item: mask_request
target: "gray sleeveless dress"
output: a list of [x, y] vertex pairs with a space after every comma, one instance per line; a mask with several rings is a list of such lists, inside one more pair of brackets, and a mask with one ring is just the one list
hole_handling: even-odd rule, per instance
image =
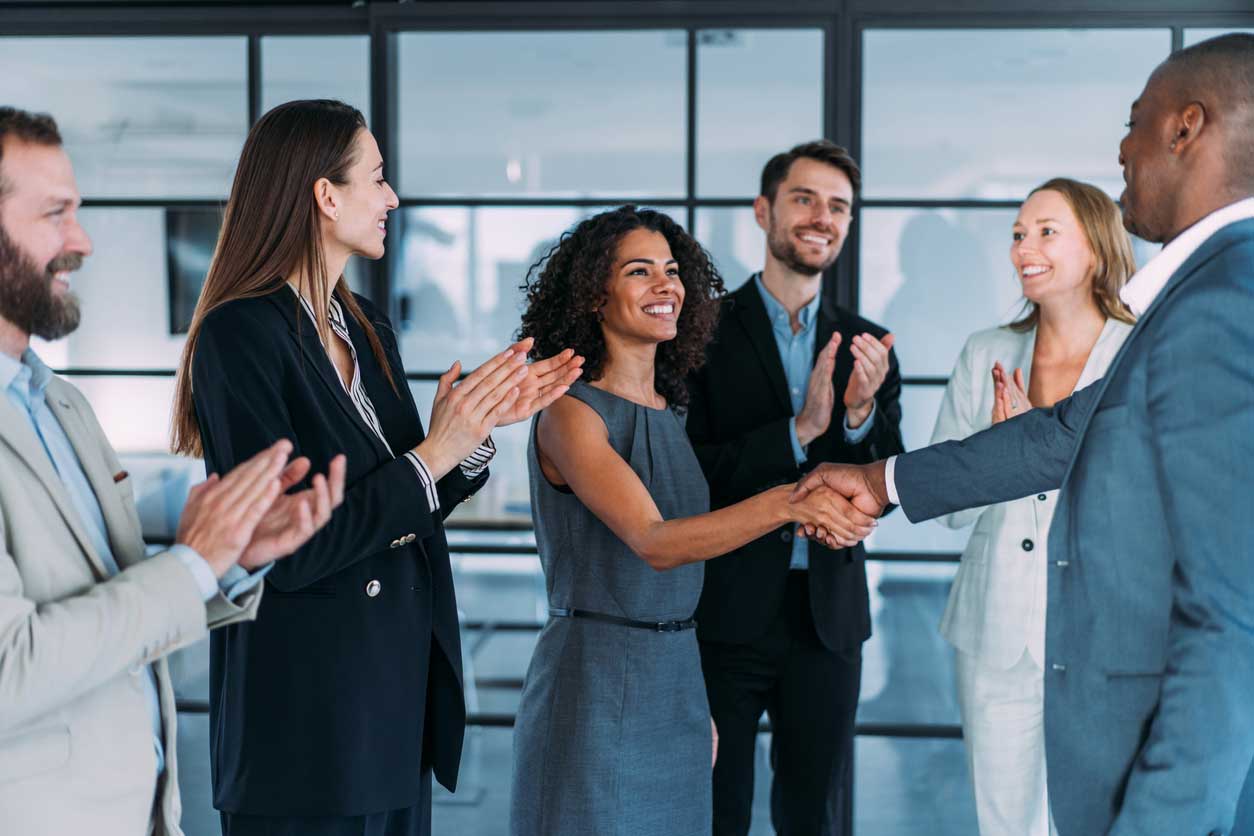
[[[542, 630], [525, 680], [514, 736], [511, 829], [513, 836], [707, 836], [711, 831], [711, 727], [695, 631], [660, 632], [578, 618], [551, 618]], [[695, 563], [665, 572], [654, 571], [592, 514], [572, 492], [554, 487], [542, 474], [536, 455], [534, 421], [528, 453], [533, 518], [550, 607], [580, 609], [643, 621], [680, 621], [692, 618], [702, 588], [703, 564]], [[679, 417], [670, 410], [652, 410], [578, 381], [568, 393], [593, 408], [605, 420], [611, 445], [642, 480], [666, 520], [709, 511], [708, 488]]]

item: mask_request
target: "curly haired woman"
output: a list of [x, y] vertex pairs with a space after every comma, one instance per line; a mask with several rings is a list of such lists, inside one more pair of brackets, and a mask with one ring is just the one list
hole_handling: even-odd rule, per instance
[[566, 234], [529, 275], [521, 334], [535, 338], [534, 353], [549, 354], [553, 345], [572, 348], [585, 359], [583, 379], [535, 418], [529, 450], [532, 509], [552, 616], [540, 635], [523, 689], [515, 734], [511, 832], [520, 836], [623, 833], [705, 836], [711, 831], [711, 761], [715, 746], [692, 617], [700, 594], [704, 560], [729, 552], [789, 521], [810, 524], [850, 543], [868, 534], [874, 522], [832, 492], [791, 506], [789, 485], [778, 486], [728, 508], [709, 513], [708, 489], [683, 427], [686, 376], [701, 364], [715, 325], [723, 283], [705, 251], [667, 215], [627, 205], [587, 219]]

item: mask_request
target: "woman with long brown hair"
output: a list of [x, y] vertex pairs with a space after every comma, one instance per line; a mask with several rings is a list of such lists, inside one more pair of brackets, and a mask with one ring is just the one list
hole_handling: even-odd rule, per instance
[[[1050, 813], [1045, 777], [1044, 680], [1048, 537], [1057, 490], [987, 507], [959, 512], [939, 519], [954, 529], [974, 523], [941, 625], [942, 634], [954, 646], [958, 696], [981, 836], [1057, 836]], [[968, 339], [947, 387], [931, 443], [965, 437], [1035, 407], [1047, 407], [1101, 377], [1131, 330], [1132, 316], [1118, 294], [1136, 267], [1116, 203], [1096, 186], [1057, 177], [1032, 190], [1022, 205], [1011, 231], [1010, 257], [1026, 301], [1024, 314], [1009, 325], [977, 332]]]
[[430, 833], [431, 773], [451, 790], [455, 786], [465, 722], [458, 623], [443, 518], [486, 481], [492, 428], [525, 419], [563, 394], [578, 375], [581, 360], [568, 351], [527, 366], [531, 340], [515, 344], [460, 380], [459, 363], [441, 377], [426, 433], [409, 390], [391, 323], [370, 301], [349, 291], [341, 275], [349, 256], [382, 257], [388, 214], [399, 202], [383, 177], [381, 153], [360, 112], [338, 101], [291, 101], [270, 111], [253, 127], [242, 151], [214, 258], [197, 307], [179, 371], [172, 438], [177, 452], [204, 456], [209, 470], [223, 472], [279, 438], [286, 438], [321, 471], [339, 453], [348, 456], [343, 503], [330, 525], [269, 573], [257, 621], [217, 632], [211, 644], [210, 718], [214, 797], [225, 834], [382, 834], [400, 836]]

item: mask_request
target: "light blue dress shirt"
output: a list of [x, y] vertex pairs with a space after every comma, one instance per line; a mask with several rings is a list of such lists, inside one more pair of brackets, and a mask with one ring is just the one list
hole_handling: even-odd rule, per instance
[[[111, 577], [121, 571], [109, 543], [107, 529], [99, 503], [67, 435], [46, 403], [45, 393], [54, 373], [29, 347], [18, 361], [0, 351], [0, 382], [8, 399], [30, 422], [32, 429], [41, 442], [65, 488], [90, 542]], [[206, 602], [221, 589], [232, 599], [256, 586], [270, 567], [251, 574], [237, 565], [219, 581], [206, 561], [194, 550], [186, 546], [175, 545], [169, 551], [192, 572]], [[144, 680], [146, 697], [150, 710], [158, 773], [164, 770], [164, 753], [160, 704], [155, 674], [151, 666], [147, 666]]]
[[[801, 330], [793, 332], [788, 311], [766, 288], [760, 272], [752, 277], [765, 305], [785, 375], [794, 416], [788, 423], [795, 461], [800, 466], [806, 459], [806, 453], [797, 436], [795, 416], [804, 408], [809, 378], [815, 359], [817, 321], [820, 299], [819, 294], [798, 312]], [[856, 429], [849, 428], [847, 415], [844, 424], [845, 440], [851, 444], [860, 443], [869, 433], [875, 415], [876, 405], [872, 400], [872, 411], [864, 422]], [[808, 569], [808, 541], [800, 537], [794, 537], [790, 562], [790, 569]]]

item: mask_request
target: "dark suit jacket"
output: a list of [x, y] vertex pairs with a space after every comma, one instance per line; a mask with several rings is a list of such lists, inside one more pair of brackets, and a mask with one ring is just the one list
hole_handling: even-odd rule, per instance
[[1062, 487], [1048, 545], [1049, 573], [1045, 687], [1045, 732], [1051, 810], [1061, 833], [1124, 835], [1250, 833], [1232, 829], [1237, 804], [1254, 750], [1254, 514], [1250, 473], [1254, 444], [1254, 220], [1244, 220], [1217, 231], [1176, 271], [1132, 331], [1102, 379], [1049, 409], [1037, 409], [964, 440], [905, 454], [895, 464], [895, 481], [902, 509], [914, 521]]
[[[384, 345], [399, 396], [389, 385], [355, 319], [347, 318], [363, 379], [395, 459], [360, 418], [294, 294], [285, 287], [267, 296], [228, 303], [205, 318], [193, 362], [194, 400], [209, 472], [224, 472], [280, 438], [292, 440], [296, 454], [310, 457], [314, 472], [324, 472], [334, 454], [347, 454], [346, 499], [329, 524], [299, 551], [274, 565], [256, 621], [214, 632], [211, 645], [211, 742], [215, 806], [222, 810], [262, 815], [356, 815], [410, 806], [420, 799], [420, 771], [428, 765], [445, 786], [455, 786], [465, 721], [457, 609], [442, 518], [483, 484], [487, 471], [471, 483], [456, 469], [438, 483], [442, 513], [431, 513], [413, 466], [402, 455], [424, 437], [389, 321], [364, 298], [357, 297]], [[378, 581], [377, 595], [366, 593]]]
[[[816, 352], [838, 329], [843, 337], [834, 372], [835, 408], [828, 431], [808, 445], [808, 461], [797, 467], [788, 430], [793, 411], [783, 367], [764, 303], [752, 280], [726, 297], [715, 337], [708, 349], [706, 365], [691, 378], [687, 429], [710, 488], [712, 509], [729, 506], [775, 485], [794, 481], [822, 461], [865, 463], [902, 451], [899, 397], [902, 383], [894, 353], [889, 374], [876, 396], [877, 408], [869, 434], [857, 446], [846, 443], [843, 428], [845, 411], [841, 397], [853, 368], [850, 338], [863, 331], [881, 338], [887, 330], [823, 300], [816, 325]], [[781, 605], [792, 551], [793, 525], [784, 526], [729, 554], [707, 562], [704, 588], [697, 611], [698, 635], [703, 640], [736, 643], [750, 642], [764, 633]], [[810, 601], [819, 636], [830, 650], [854, 648], [871, 635], [863, 545], [835, 552], [810, 542]]]

